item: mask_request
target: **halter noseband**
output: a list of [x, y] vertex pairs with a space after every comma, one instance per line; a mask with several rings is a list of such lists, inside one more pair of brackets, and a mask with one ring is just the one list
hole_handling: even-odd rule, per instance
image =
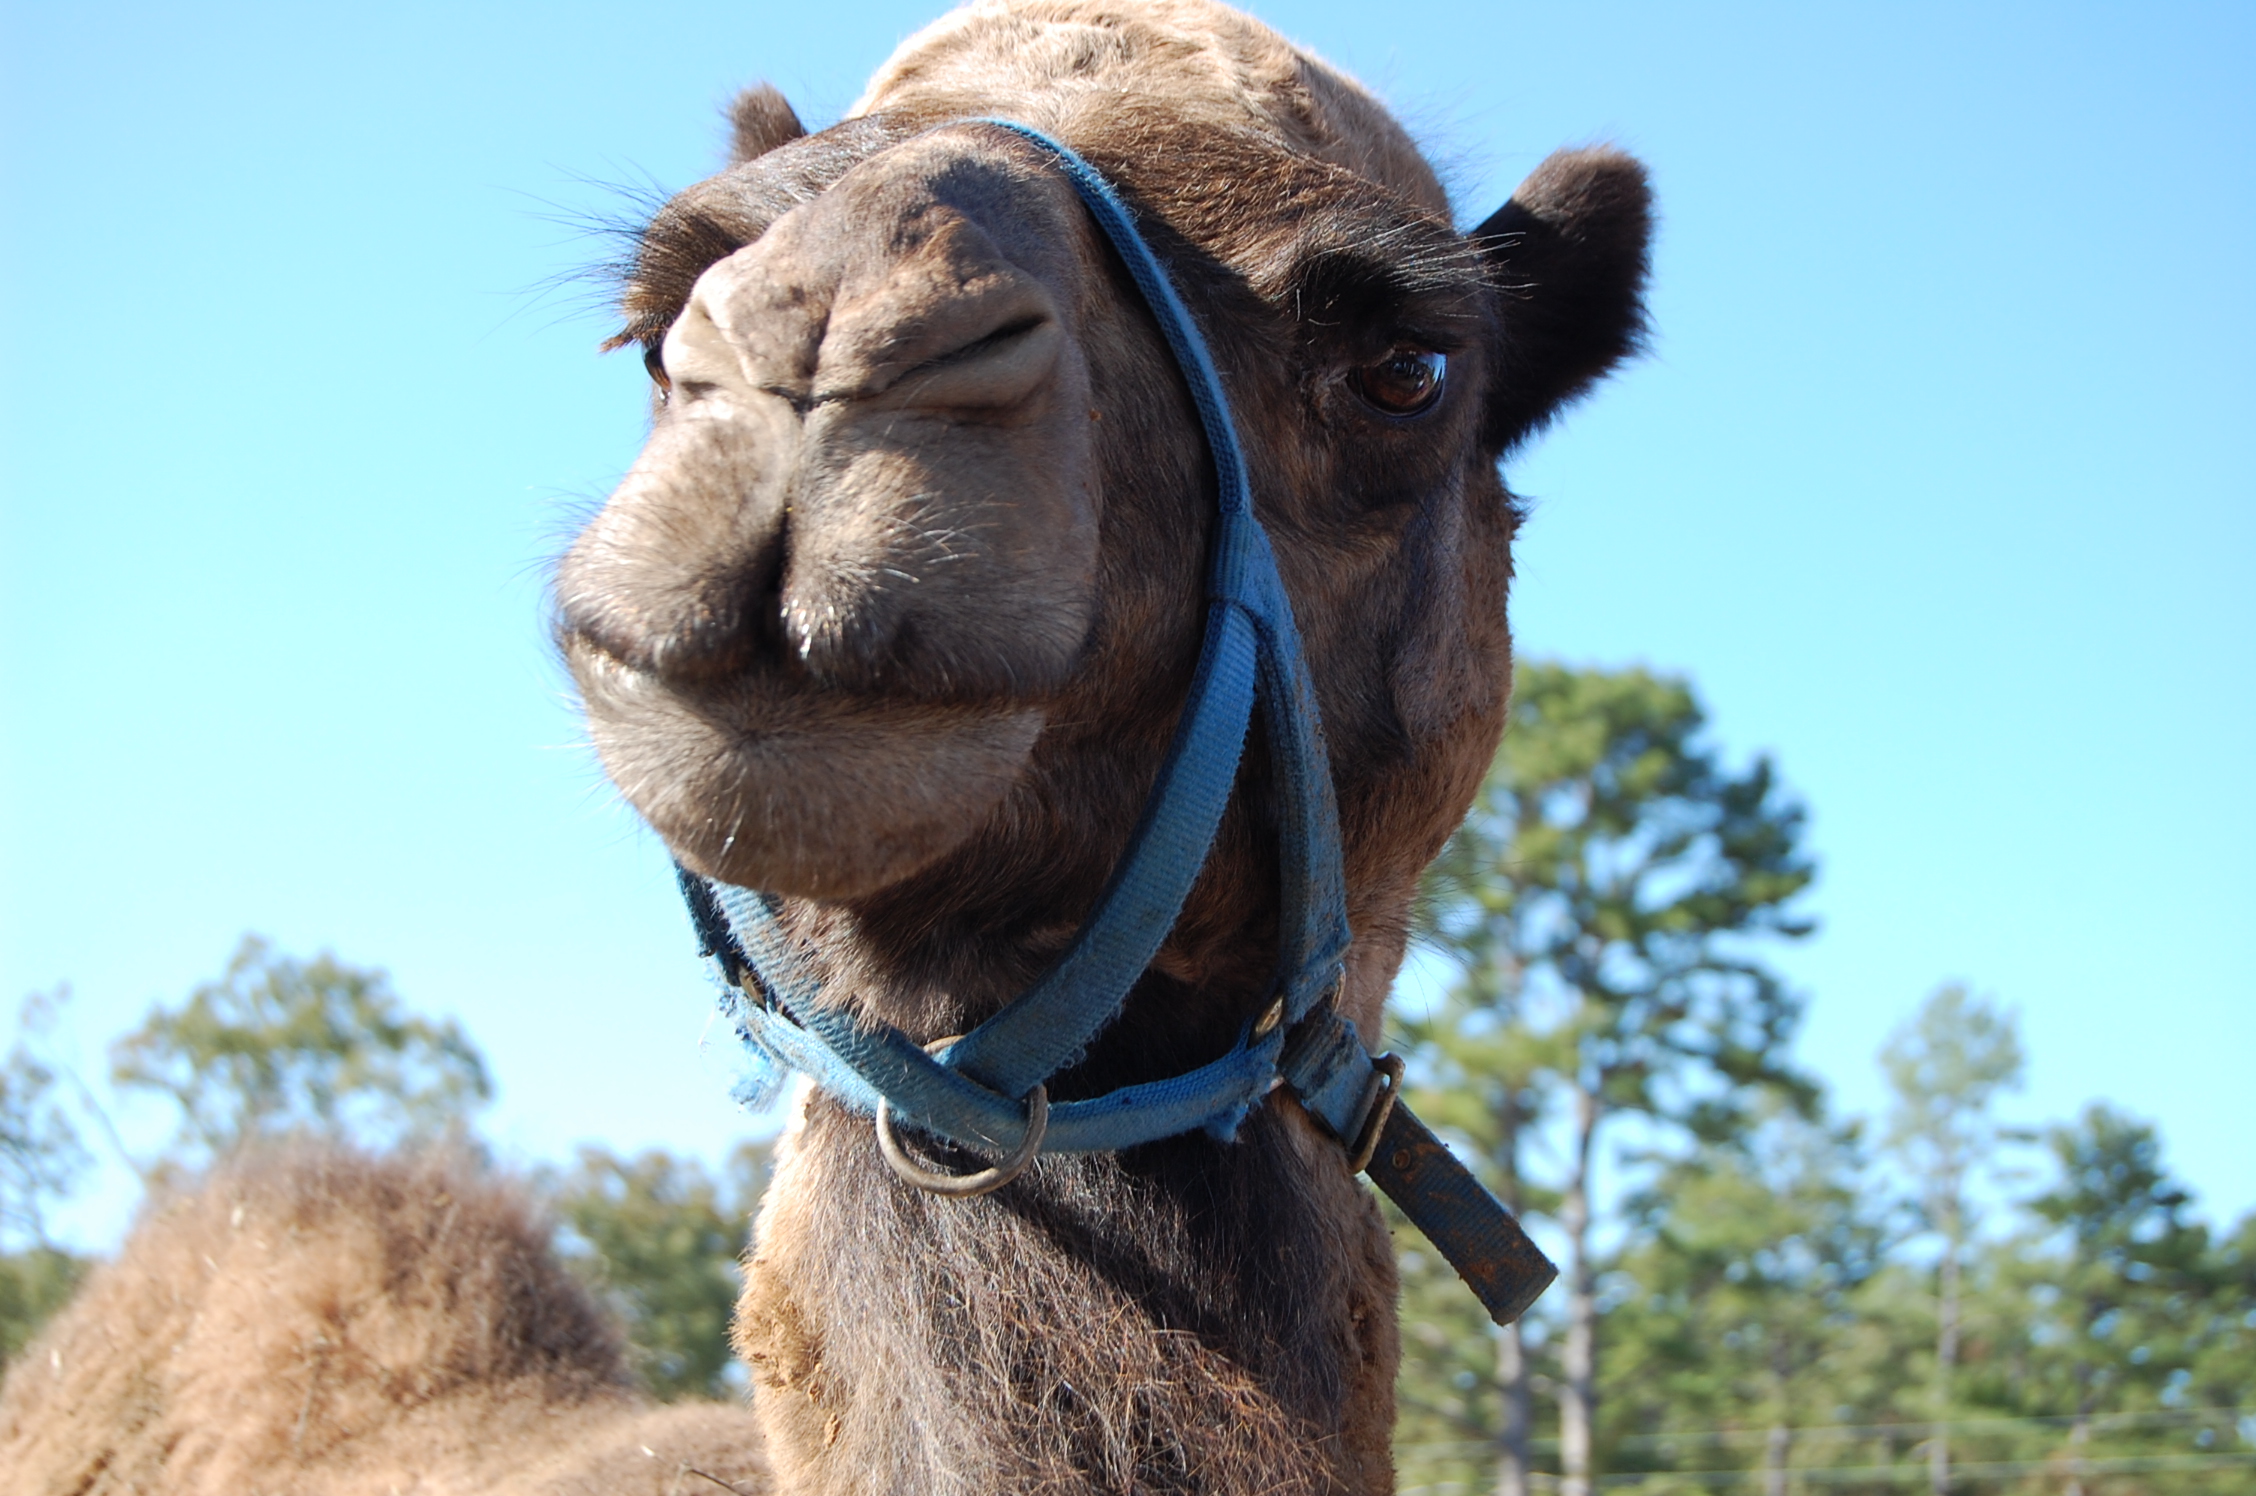
[[[1312, 682], [1266, 534], [1252, 510], [1246, 471], [1223, 387], [1195, 322], [1110, 183], [1081, 157], [1041, 132], [1009, 120], [983, 119], [1048, 151], [1112, 244], [1150, 308], [1187, 383], [1215, 464], [1219, 517], [1207, 582], [1208, 611], [1201, 655], [1175, 737], [1128, 849], [1072, 947], [1032, 988], [963, 1036], [924, 1049], [892, 1025], [864, 1026], [843, 1006], [823, 1000], [820, 981], [779, 920], [775, 896], [681, 872], [681, 882], [703, 950], [722, 976], [724, 1009], [742, 1043], [802, 1074], [854, 1110], [875, 1113], [887, 1162], [917, 1186], [947, 1194], [981, 1194], [1010, 1180], [1040, 1152], [1114, 1151], [1199, 1129], [1225, 1142], [1272, 1088], [1285, 1084], [1459, 1271], [1499, 1324], [1519, 1317], [1557, 1273], [1516, 1222], [1400, 1101], [1402, 1062], [1372, 1055], [1335, 1005], [1349, 939], [1338, 819]], [[1256, 699], [1260, 700], [1277, 786], [1282, 894], [1274, 999], [1221, 1058], [1174, 1077], [1051, 1105], [1045, 1085], [1111, 1023], [1171, 929], [1204, 863], [1232, 788]], [[1003, 1165], [963, 1177], [935, 1173], [910, 1160], [892, 1131], [894, 1119], [973, 1151], [1010, 1155]]]

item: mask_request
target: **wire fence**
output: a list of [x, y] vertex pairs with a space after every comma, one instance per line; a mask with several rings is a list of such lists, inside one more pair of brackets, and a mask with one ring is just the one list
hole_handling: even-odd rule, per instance
[[[1955, 1463], [1950, 1468], [1953, 1479], [1970, 1481], [2047, 1474], [2062, 1478], [2144, 1474], [2256, 1471], [2256, 1452], [2182, 1456], [2137, 1456], [2075, 1460], [2065, 1459]], [[1673, 1486], [1721, 1488], [1767, 1481], [1771, 1473], [1761, 1468], [1722, 1470], [1648, 1472], [1598, 1476], [1592, 1484], [1602, 1490], [1634, 1490]], [[1821, 1485], [1859, 1484], [1922, 1485], [1931, 1477], [1923, 1461], [1879, 1466], [1845, 1467], [1790, 1467], [1783, 1472], [1790, 1490], [1794, 1483]], [[1493, 1480], [1453, 1480], [1398, 1486], [1397, 1496], [1462, 1496], [1494, 1490]], [[1558, 1491], [1560, 1476], [1532, 1471], [1527, 1479], [1530, 1491]]]
[[[1949, 1420], [1941, 1431], [1970, 1457], [1950, 1461], [1951, 1482], [1961, 1489], [2010, 1485], [2048, 1476], [2042, 1489], [2063, 1489], [2071, 1483], [2149, 1476], [2205, 1477], [2248, 1473], [2248, 1483], [2201, 1483], [2202, 1491], [2256, 1491], [2256, 1409], [2224, 1407], [2100, 1415], [2039, 1415]], [[1609, 1491], [1723, 1490], [1778, 1481], [1788, 1491], [1862, 1486], [1877, 1491], [1923, 1486], [1931, 1479], [1927, 1444], [1938, 1428], [1933, 1422], [1797, 1425], [1782, 1431], [1792, 1457], [1777, 1470], [1761, 1464], [1680, 1468], [1675, 1457], [1774, 1446], [1780, 1435], [1765, 1427], [1665, 1431], [1616, 1439], [1607, 1448], [1614, 1455], [1659, 1456], [1668, 1467], [1600, 1474], [1591, 1485]], [[1482, 1441], [1425, 1441], [1398, 1445], [1395, 1453], [1404, 1477], [1398, 1496], [1463, 1496], [1495, 1490], [1496, 1445]], [[2223, 1438], [2243, 1447], [2104, 1449], [2109, 1442], [2214, 1445]], [[1561, 1477], [1553, 1471], [1530, 1470], [1527, 1483], [1530, 1492], [1558, 1491]], [[1557, 1440], [1531, 1440], [1530, 1454], [1555, 1464]], [[1998, 1451], [1996, 1445], [2028, 1442], [2042, 1436], [2047, 1448]], [[2082, 1436], [2064, 1448], [2059, 1437], [2082, 1425]], [[1871, 1457], [1876, 1443], [1885, 1457]]]

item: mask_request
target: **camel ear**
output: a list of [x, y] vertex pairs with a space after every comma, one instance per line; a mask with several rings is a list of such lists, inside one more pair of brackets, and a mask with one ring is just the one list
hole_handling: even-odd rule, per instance
[[770, 84], [760, 83], [746, 89], [737, 96], [726, 112], [732, 129], [728, 165], [741, 165], [807, 133], [795, 112], [779, 91]]
[[1631, 157], [1605, 147], [1557, 152], [1547, 158], [1473, 234], [1500, 293], [1502, 343], [1486, 431], [1497, 451], [1507, 449], [1546, 423], [1563, 405], [1583, 393], [1619, 361], [1640, 349], [1646, 330], [1643, 296], [1649, 265], [1652, 201], [1644, 168]]

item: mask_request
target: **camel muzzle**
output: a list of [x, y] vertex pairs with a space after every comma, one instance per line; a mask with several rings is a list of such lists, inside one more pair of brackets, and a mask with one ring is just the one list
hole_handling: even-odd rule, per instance
[[700, 274], [662, 345], [667, 396], [639, 459], [558, 568], [560, 632], [606, 770], [685, 862], [715, 876], [801, 896], [839, 900], [875, 892], [932, 864], [979, 828], [1023, 769], [1053, 696], [1081, 663], [1097, 605], [1098, 497], [1092, 480], [1090, 375], [1069, 306], [1081, 263], [1056, 246], [1089, 236], [1076, 199], [1052, 177], [956, 130], [887, 149]]

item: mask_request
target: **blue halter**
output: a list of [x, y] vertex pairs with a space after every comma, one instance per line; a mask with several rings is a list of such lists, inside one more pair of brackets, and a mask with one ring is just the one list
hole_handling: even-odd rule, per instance
[[[885, 1113], [960, 1146], [987, 1153], [1114, 1151], [1199, 1129], [1225, 1142], [1274, 1086], [1286, 1084], [1457, 1267], [1501, 1324], [1519, 1316], [1556, 1274], [1510, 1216], [1398, 1101], [1401, 1062], [1372, 1056], [1334, 1002], [1350, 940], [1337, 813], [1313, 687], [1267, 536], [1252, 510], [1245, 466], [1221, 382], [1194, 321], [1109, 182], [1064, 145], [1022, 124], [989, 119], [1052, 154], [1144, 295], [1186, 380], [1213, 458], [1219, 502], [1203, 649], [1175, 737], [1128, 850], [1075, 942], [1044, 978], [977, 1027], [932, 1055], [891, 1025], [864, 1028], [844, 1006], [823, 1000], [820, 980], [779, 921], [775, 896], [681, 872], [682, 885], [704, 948], [729, 990], [724, 1002], [740, 1040], [860, 1111]], [[1256, 698], [1262, 703], [1279, 802], [1282, 894], [1274, 1001], [1221, 1058], [1171, 1078], [1048, 1107], [1045, 1085], [1112, 1022], [1172, 927], [1209, 851], [1234, 781]]]

